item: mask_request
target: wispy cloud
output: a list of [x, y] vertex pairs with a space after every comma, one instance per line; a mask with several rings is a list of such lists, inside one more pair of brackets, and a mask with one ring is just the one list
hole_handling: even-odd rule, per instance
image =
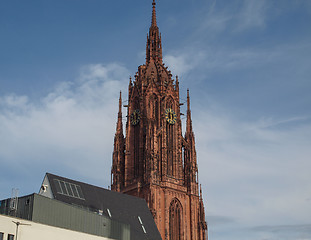
[[[210, 107], [205, 112], [199, 111], [194, 117], [198, 154], [201, 181], [207, 186], [208, 204], [213, 210], [210, 214], [218, 214], [232, 218], [244, 225], [255, 225], [264, 221], [276, 224], [285, 220], [289, 223], [297, 221], [308, 222], [309, 214], [311, 210], [308, 200], [310, 195], [309, 190], [311, 186], [308, 169], [311, 167], [309, 159], [311, 152], [309, 148], [311, 141], [311, 121], [301, 123], [298, 117], [295, 127], [290, 128], [286, 126], [276, 128], [268, 127], [260, 121], [256, 122], [249, 122], [238, 119], [229, 114], [224, 114]], [[296, 120], [294, 119], [275, 120], [270, 126], [274, 126], [281, 122], [291, 122]], [[212, 198], [218, 196], [216, 200]], [[287, 209], [292, 209], [288, 213]]]
[[224, 31], [231, 32], [240, 32], [256, 28], [264, 28], [267, 20], [267, 11], [269, 7], [269, 2], [264, 0], [259, 1], [253, 0], [245, 0], [243, 1], [232, 1], [226, 2], [212, 1], [208, 1], [206, 7], [209, 11], [202, 11], [201, 21], [198, 27], [199, 32], [203, 33], [205, 32], [208, 34], [218, 34]]
[[0, 161], [2, 165], [7, 165], [7, 169], [14, 169], [28, 175], [30, 170], [37, 169], [36, 173], [41, 175], [46, 171], [56, 171], [62, 173], [73, 172], [72, 176], [94, 177], [93, 181], [104, 182], [108, 185], [109, 178], [103, 176], [109, 176], [111, 158], [105, 153], [111, 153], [114, 130], [114, 122], [116, 122], [118, 91], [126, 89], [127, 81], [123, 76], [128, 76], [128, 70], [118, 64], [102, 65], [98, 64], [84, 67], [81, 72], [80, 78], [75, 81], [61, 83], [50, 93], [39, 101], [33, 102], [26, 96], [7, 95], [0, 98], [0, 135]]
[[311, 225], [288, 225], [270, 226], [266, 225], [268, 226], [261, 226], [252, 228], [253, 231], [257, 232], [262, 235], [266, 235], [266, 239], [277, 239], [304, 240], [310, 240], [311, 238]]
[[190, 71], [197, 67], [204, 58], [206, 58], [205, 54], [202, 52], [196, 53], [198, 52], [187, 51], [189, 52], [178, 52], [174, 54], [166, 55], [164, 57], [164, 61], [169, 67], [172, 72], [180, 76], [184, 76], [190, 72], [188, 71]]
[[266, 18], [267, 18], [266, 14], [267, 6], [270, 2], [263, 0], [259, 1], [255, 0], [244, 0], [243, 6], [242, 7], [236, 16], [237, 20], [236, 30], [240, 31], [245, 30], [251, 28], [261, 28], [265, 26]]

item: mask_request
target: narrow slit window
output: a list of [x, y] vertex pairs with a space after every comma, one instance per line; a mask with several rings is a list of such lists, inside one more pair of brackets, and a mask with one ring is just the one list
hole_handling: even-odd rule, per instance
[[145, 234], [146, 234], [146, 230], [144, 226], [141, 218], [140, 217], [139, 215], [138, 218], [139, 222], [141, 225], [142, 229]]
[[63, 194], [62, 190], [61, 189], [59, 180], [55, 179], [54, 181], [57, 193]]
[[73, 193], [71, 187], [69, 183], [65, 182], [66, 187], [69, 195], [72, 196], [73, 196]]
[[110, 218], [112, 217], [111, 214], [110, 210], [108, 208], [107, 211]]
[[76, 185], [77, 190], [79, 197], [79, 198], [84, 199], [84, 196], [82, 190], [80, 186]]
[[66, 189], [65, 184], [63, 181], [60, 181], [60, 184], [63, 194], [68, 195], [69, 195]]
[[72, 184], [73, 196], [77, 198], [79, 198], [78, 192], [75, 185]]
[[140, 216], [138, 216], [138, 219], [141, 225], [143, 224], [141, 220]]

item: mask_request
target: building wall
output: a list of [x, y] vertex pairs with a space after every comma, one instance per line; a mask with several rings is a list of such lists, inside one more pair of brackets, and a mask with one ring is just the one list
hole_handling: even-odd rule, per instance
[[34, 197], [34, 203], [32, 219], [34, 221], [58, 227], [60, 227], [83, 232], [100, 236], [111, 237], [115, 239], [119, 239], [130, 240], [130, 226], [127, 224], [120, 223], [109, 218], [103, 215], [102, 216], [98, 214], [82, 209], [82, 208], [66, 204], [62, 202], [51, 199], [35, 194]]
[[[112, 238], [101, 237], [83, 233], [64, 229], [50, 226], [37, 223], [7, 216], [0, 215], [0, 233], [4, 233], [4, 238], [2, 239], [7, 239], [8, 234], [16, 235], [16, 224], [13, 222], [20, 222], [21, 224], [18, 229], [18, 238], [13, 240], [20, 240], [18, 239], [27, 240], [56, 240], [54, 239], [61, 240], [66, 240], [70, 239], [79, 240], [108, 240]], [[28, 225], [21, 225], [26, 224]]]
[[131, 229], [129, 224], [118, 222], [104, 215], [100, 215], [99, 213], [91, 212], [80, 207], [65, 203], [36, 194], [26, 196], [18, 198], [18, 207], [17, 211], [10, 210], [10, 203], [11, 199], [1, 200], [0, 214], [2, 214], [27, 220], [30, 220], [35, 222], [52, 226], [71, 230], [104, 237], [123, 240], [130, 240]]
[[55, 199], [54, 198], [50, 185], [49, 181], [47, 176], [45, 176], [39, 191], [39, 195], [41, 195], [47, 197], [51, 199]]

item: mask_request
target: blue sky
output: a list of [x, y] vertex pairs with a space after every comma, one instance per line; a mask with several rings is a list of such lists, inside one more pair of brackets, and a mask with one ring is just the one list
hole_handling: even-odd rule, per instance
[[[196, 139], [200, 181], [203, 189], [210, 239], [216, 240], [233, 239], [276, 240], [280, 239], [311, 240], [311, 147], [311, 0], [235, 0], [231, 1], [193, 0], [157, 0], [157, 18], [162, 36], [164, 61], [173, 74], [179, 76], [182, 102], [186, 97], [186, 88], [190, 89], [193, 122]], [[0, 5], [0, 160], [1, 167], [0, 184], [0, 199], [10, 197], [12, 188], [19, 188], [19, 194], [23, 195], [38, 191], [45, 172], [49, 172], [104, 187], [110, 185], [110, 173], [112, 146], [118, 107], [119, 90], [123, 91], [123, 101], [127, 99], [128, 77], [134, 75], [138, 66], [144, 63], [146, 36], [151, 20], [151, 1], [57, 0], [1, 0]]]

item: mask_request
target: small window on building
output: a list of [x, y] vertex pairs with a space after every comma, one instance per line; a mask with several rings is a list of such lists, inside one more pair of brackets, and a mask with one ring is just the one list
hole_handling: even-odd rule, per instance
[[68, 193], [70, 197], [71, 196], [73, 195], [72, 189], [69, 183], [65, 182], [65, 183], [67, 190]]
[[76, 185], [72, 184], [71, 184], [73, 195], [73, 197], [79, 198], [78, 191], [77, 193]]
[[8, 238], [6, 239], [10, 240], [14, 240], [14, 235], [10, 234], [8, 234]]
[[109, 209], [107, 209], [108, 214], [110, 218], [112, 217], [111, 213]]
[[5, 233], [0, 232], [0, 240], [3, 240], [4, 234]]
[[79, 198], [84, 199], [84, 196], [82, 190], [80, 186], [76, 185], [77, 190], [79, 195]]

